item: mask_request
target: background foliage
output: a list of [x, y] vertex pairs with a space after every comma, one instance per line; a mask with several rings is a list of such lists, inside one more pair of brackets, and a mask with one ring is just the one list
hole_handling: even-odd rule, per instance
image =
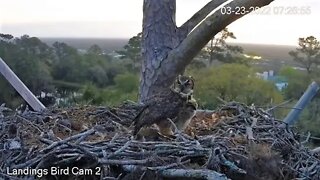
[[[97, 45], [93, 45], [83, 52], [63, 42], [56, 42], [49, 46], [36, 37], [31, 37], [27, 35], [17, 38], [7, 34], [0, 34], [0, 55], [12, 69], [30, 89], [34, 94], [39, 95], [43, 92], [54, 94], [57, 98], [55, 105], [66, 106], [77, 104], [115, 105], [127, 100], [137, 100], [141, 59], [141, 32], [131, 38], [122, 50], [117, 51], [118, 57], [109, 55]], [[292, 100], [290, 103], [278, 108], [275, 114], [278, 119], [282, 119], [294, 105], [311, 82], [315, 80], [319, 82], [320, 72], [318, 68], [319, 54], [319, 43], [315, 37], [299, 38], [299, 48], [289, 53], [293, 59], [304, 67], [311, 63], [309, 71], [302, 71], [289, 66], [280, 68], [275, 73], [285, 78], [288, 83], [287, 87], [280, 92], [272, 81], [267, 81], [257, 77], [256, 73], [261, 72], [249, 58], [244, 58], [242, 48], [238, 46], [233, 46], [226, 43], [227, 38], [236, 38], [234, 34], [226, 29], [210, 42], [187, 68], [185, 73], [194, 77], [195, 81], [195, 97], [202, 108], [214, 109], [222, 103], [217, 97], [227, 101], [238, 101], [249, 105], [253, 104], [262, 107], [271, 107], [287, 100]], [[309, 131], [315, 136], [320, 136], [319, 128], [320, 124], [320, 98], [316, 97], [302, 113], [298, 126], [301, 131], [305, 132]], [[0, 104], [4, 102], [10, 107], [16, 108], [24, 102], [5, 79], [0, 77]]]

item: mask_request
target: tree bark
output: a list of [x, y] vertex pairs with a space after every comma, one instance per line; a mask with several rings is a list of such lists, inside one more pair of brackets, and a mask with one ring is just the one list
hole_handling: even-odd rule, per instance
[[[185, 23], [179, 29], [176, 25], [175, 19], [176, 7], [176, 0], [144, 0], [143, 13], [144, 13], [143, 24], [142, 47], [142, 56], [143, 60], [141, 74], [140, 89], [139, 98], [141, 103], [148, 97], [168, 87], [173, 83], [175, 78], [178, 74], [182, 74], [185, 68], [207, 43], [218, 33], [230, 24], [248, 13], [244, 14], [237, 14], [233, 13], [229, 14], [223, 14], [218, 10], [204, 20], [201, 20], [204, 18], [224, 2], [223, 0], [219, 0], [211, 1], [201, 9]], [[274, 0], [235, 0], [224, 6], [230, 6], [233, 10], [237, 7], [243, 7], [247, 10], [253, 10], [249, 7], [262, 7], [269, 4]]]
[[175, 15], [176, 11], [176, 0], [144, 0], [143, 9], [143, 15], [144, 13], [143, 22], [142, 47], [142, 67], [141, 71], [140, 92], [140, 100], [143, 101], [147, 97], [155, 93], [158, 88], [167, 87], [169, 85], [165, 82], [165, 78], [160, 76], [162, 69], [162, 64], [163, 60], [167, 58], [168, 52], [177, 47], [179, 43], [177, 36], [178, 29], [176, 26], [176, 19]]

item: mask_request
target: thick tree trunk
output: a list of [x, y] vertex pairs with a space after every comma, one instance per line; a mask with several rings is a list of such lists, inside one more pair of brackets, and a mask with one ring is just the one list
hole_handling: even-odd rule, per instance
[[177, 30], [175, 17], [176, 5], [176, 0], [144, 0], [144, 4], [143, 11], [144, 15], [143, 22], [142, 47], [142, 56], [143, 60], [141, 73], [140, 92], [140, 100], [143, 101], [147, 97], [155, 93], [161, 89], [169, 86], [167, 79], [162, 73], [163, 70], [161, 66], [163, 60], [167, 58], [168, 52], [175, 48], [179, 43], [177, 36]]
[[[143, 11], [144, 15], [143, 20], [142, 47], [142, 55], [143, 61], [142, 65], [139, 98], [141, 103], [149, 96], [160, 91], [164, 88], [168, 88], [173, 82], [176, 76], [182, 73], [186, 67], [202, 48], [219, 32], [231, 23], [245, 15], [246, 14], [237, 14], [233, 13], [229, 14], [223, 14], [218, 10], [211, 15], [207, 15], [228, 0], [213, 0], [209, 2], [185, 23], [179, 28], [176, 25], [175, 18], [176, 4], [176, 0], [144, 0]], [[274, 0], [235, 0], [224, 6], [227, 6], [234, 10], [239, 7], [244, 8], [249, 11], [255, 8], [251, 7], [262, 7], [271, 3]]]

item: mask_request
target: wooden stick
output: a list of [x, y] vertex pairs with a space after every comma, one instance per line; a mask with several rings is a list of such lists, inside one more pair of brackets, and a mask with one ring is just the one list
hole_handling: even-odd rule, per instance
[[161, 176], [171, 178], [179, 178], [177, 177], [184, 178], [194, 178], [212, 180], [227, 180], [227, 177], [223, 174], [218, 173], [218, 172], [205, 169], [195, 169], [197, 170], [191, 169], [166, 169], [158, 172]]
[[247, 139], [250, 140], [254, 140], [252, 127], [246, 127], [246, 131]]
[[45, 110], [46, 108], [34, 95], [25, 85], [16, 75], [4, 61], [0, 56], [0, 71], [2, 74], [15, 89], [23, 98], [34, 110], [39, 112]]

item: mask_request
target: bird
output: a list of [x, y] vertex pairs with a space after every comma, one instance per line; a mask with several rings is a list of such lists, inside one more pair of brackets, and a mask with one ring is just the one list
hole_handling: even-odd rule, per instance
[[[194, 80], [192, 76], [186, 76], [178, 75], [177, 79], [176, 77], [176, 82], [174, 83], [172, 87], [173, 91], [177, 92], [178, 93], [184, 98], [193, 97], [194, 81]], [[187, 100], [189, 100], [188, 98]]]
[[177, 128], [177, 130], [183, 130], [187, 125], [195, 114], [195, 112], [198, 106], [196, 100], [193, 98], [194, 80], [191, 76], [187, 76], [179, 75], [176, 79], [172, 86], [154, 95], [147, 98], [144, 102], [144, 106], [138, 114], [133, 121], [134, 126], [133, 135], [136, 136], [139, 132], [142, 127], [146, 127], [150, 126], [154, 124], [158, 127], [160, 134], [167, 137], [175, 137], [174, 135], [173, 128]]

